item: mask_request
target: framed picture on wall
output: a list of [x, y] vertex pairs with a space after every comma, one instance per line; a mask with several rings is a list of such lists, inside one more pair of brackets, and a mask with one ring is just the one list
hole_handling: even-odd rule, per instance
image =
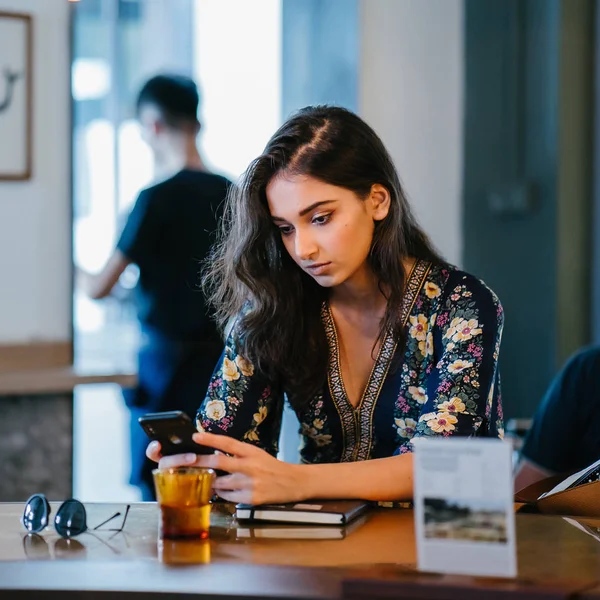
[[32, 22], [31, 15], [0, 12], [0, 180], [26, 180], [31, 177], [32, 163]]

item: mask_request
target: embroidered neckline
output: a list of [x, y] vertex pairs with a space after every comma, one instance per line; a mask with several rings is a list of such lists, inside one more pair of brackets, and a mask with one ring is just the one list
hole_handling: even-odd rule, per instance
[[[390, 367], [397, 345], [391, 330], [385, 334], [369, 377], [357, 406], [353, 407], [347, 395], [343, 381], [340, 362], [339, 341], [332, 313], [328, 302], [323, 302], [321, 315], [329, 345], [328, 385], [331, 398], [340, 418], [343, 435], [343, 447], [341, 455], [341, 462], [364, 460], [369, 458], [372, 445], [372, 424], [375, 407], [382, 387]], [[407, 278], [406, 289], [401, 308], [401, 319], [404, 327], [408, 321], [409, 316], [432, 265], [428, 262], [417, 260]]]

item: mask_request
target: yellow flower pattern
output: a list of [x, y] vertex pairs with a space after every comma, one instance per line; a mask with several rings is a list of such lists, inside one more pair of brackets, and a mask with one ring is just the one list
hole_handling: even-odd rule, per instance
[[460, 373], [460, 372], [473, 366], [472, 362], [466, 360], [462, 360], [458, 359], [448, 366], [448, 371], [453, 374]]
[[330, 434], [324, 434], [320, 433], [318, 429], [306, 424], [302, 424], [302, 434], [306, 437], [310, 439], [317, 447], [323, 447], [331, 443], [332, 437]]
[[260, 406], [258, 412], [254, 413], [253, 418], [254, 422], [258, 425], [259, 425], [263, 422], [267, 415], [267, 410], [266, 406]]
[[438, 405], [438, 410], [442, 412], [451, 413], [461, 413], [466, 410], [466, 406], [464, 402], [458, 397], [454, 397], [447, 401], [446, 401]]
[[240, 373], [237, 366], [236, 362], [229, 359], [226, 356], [223, 361], [223, 378], [227, 381], [237, 381], [240, 377]]
[[225, 416], [226, 412], [225, 403], [221, 400], [212, 400], [206, 404], [205, 408], [206, 416], [212, 421], [219, 421]]
[[448, 413], [441, 412], [436, 414], [433, 418], [427, 420], [426, 422], [428, 427], [433, 431], [437, 433], [450, 432], [455, 429], [455, 425], [458, 421], [457, 417], [453, 415]]
[[467, 321], [466, 319], [461, 319], [456, 325], [456, 331], [452, 338], [454, 342], [458, 342], [467, 341], [476, 336], [481, 334], [482, 330], [479, 326], [478, 319], [471, 319]]
[[250, 361], [239, 355], [235, 357], [235, 362], [240, 372], [246, 377], [251, 377], [254, 373], [254, 367]]
[[426, 336], [426, 340], [419, 342], [418, 346], [419, 350], [424, 357], [427, 357], [433, 355], [434, 347], [433, 335], [430, 331]]
[[441, 291], [440, 287], [431, 281], [427, 281], [424, 287], [424, 291], [428, 298], [433, 299], [437, 298], [441, 295]]
[[257, 432], [256, 429], [251, 429], [244, 434], [244, 441], [251, 442], [258, 442], [260, 438], [259, 437]]
[[425, 404], [428, 399], [427, 394], [425, 389], [421, 387], [409, 386], [408, 391], [411, 396], [416, 400], [418, 404]]
[[411, 325], [409, 333], [410, 337], [419, 341], [425, 341], [427, 336], [428, 328], [428, 320], [426, 316], [421, 314], [419, 315], [410, 317], [410, 321]]
[[416, 431], [417, 423], [416, 421], [410, 418], [400, 419], [395, 419], [395, 424], [397, 428], [399, 436], [403, 438], [409, 439], [413, 437]]

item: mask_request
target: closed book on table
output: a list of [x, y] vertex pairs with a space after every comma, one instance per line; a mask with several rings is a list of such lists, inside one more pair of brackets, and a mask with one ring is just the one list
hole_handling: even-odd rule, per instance
[[241, 504], [236, 505], [236, 517], [239, 521], [248, 522], [254, 522], [258, 521], [280, 523], [293, 523], [323, 525], [346, 525], [364, 513], [370, 505], [366, 502], [353, 500], [321, 501], [298, 503], [255, 505]]
[[247, 527], [239, 526], [236, 532], [238, 540], [256, 539], [269, 540], [340, 540], [345, 538], [358, 529], [369, 519], [368, 515], [364, 515], [354, 520], [348, 525], [329, 525], [293, 523], [264, 523], [258, 522], [249, 524]]

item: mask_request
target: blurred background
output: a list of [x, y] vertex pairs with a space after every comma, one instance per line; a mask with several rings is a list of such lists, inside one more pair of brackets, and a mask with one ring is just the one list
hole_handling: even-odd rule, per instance
[[[507, 316], [500, 362], [506, 419], [530, 419], [552, 377], [575, 349], [600, 340], [600, 247], [595, 234], [600, 226], [598, 94], [599, 19], [596, 0], [78, 0], [0, 0], [0, 11], [25, 13], [32, 16], [32, 174], [26, 181], [0, 181], [0, 463], [5, 472], [0, 500], [22, 499], [24, 489], [86, 500], [136, 500], [137, 490], [128, 485], [127, 416], [118, 385], [134, 381], [138, 327], [130, 296], [138, 275], [130, 266], [113, 295], [102, 302], [89, 301], [74, 284], [74, 265], [94, 273], [110, 255], [137, 193], [152, 180], [152, 159], [135, 120], [135, 97], [143, 81], [160, 71], [174, 71], [194, 77], [201, 89], [201, 150], [210, 168], [235, 180], [259, 152], [276, 128], [293, 110], [312, 103], [336, 103], [356, 111], [373, 126], [390, 150], [418, 217], [442, 253], [451, 262], [483, 278], [500, 296]], [[283, 457], [292, 460], [297, 442], [294, 424], [289, 421], [283, 431]]]

